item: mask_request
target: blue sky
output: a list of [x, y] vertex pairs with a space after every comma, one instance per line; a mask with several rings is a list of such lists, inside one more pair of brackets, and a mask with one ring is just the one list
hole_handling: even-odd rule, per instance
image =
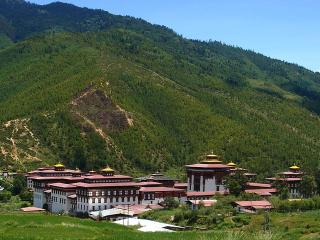
[[[61, 1], [85, 7], [103, 9], [115, 14], [128, 15], [142, 18], [150, 22], [167, 26], [179, 33], [188, 38], [206, 40], [216, 40], [256, 51], [268, 56], [296, 63], [314, 71], [320, 71], [320, 0], [314, 0], [198, 0], [63, 0]], [[30, 0], [30, 2], [41, 4], [45, 4], [54, 1], [50, 0]]]

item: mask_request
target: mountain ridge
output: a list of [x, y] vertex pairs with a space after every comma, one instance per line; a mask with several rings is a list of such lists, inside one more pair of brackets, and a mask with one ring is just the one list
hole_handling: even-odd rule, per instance
[[[61, 160], [70, 166], [88, 170], [97, 169], [107, 164], [121, 171], [136, 174], [160, 170], [178, 174], [183, 164], [196, 162], [199, 156], [213, 150], [227, 161], [232, 161], [267, 176], [294, 163], [302, 164], [306, 169], [315, 169], [318, 165], [320, 120], [318, 114], [318, 105], [320, 94], [320, 76], [299, 66], [272, 59], [256, 53], [214, 42], [207, 42], [185, 39], [164, 27], [155, 26], [138, 19], [132, 24], [132, 18], [115, 16], [99, 10], [80, 9], [92, 18], [92, 12], [107, 16], [99, 26], [96, 20], [89, 24], [91, 31], [59, 31], [37, 28], [26, 39], [12, 38], [16, 42], [0, 51], [0, 122], [16, 119], [30, 119], [27, 126], [38, 140], [40, 161], [19, 163], [0, 154], [0, 165], [11, 168], [32, 168], [36, 165], [49, 164]], [[93, 98], [82, 101], [78, 110], [71, 107], [79, 94], [93, 88]], [[133, 123], [131, 127], [124, 127], [117, 118], [125, 119], [129, 117]], [[50, 6], [62, 8], [67, 12], [70, 6], [59, 3]], [[38, 26], [37, 20], [32, 15], [28, 24]], [[28, 5], [33, 9], [43, 10], [48, 6]], [[7, 136], [5, 130], [0, 145], [5, 147]], [[10, 13], [12, 18], [26, 17], [17, 15], [21, 9]], [[29, 146], [20, 146], [23, 150], [36, 144], [31, 141]], [[109, 28], [98, 28], [112, 23], [116, 24]], [[24, 36], [21, 28], [15, 36]], [[0, 5], [5, 3], [9, 1], [0, 0]], [[71, 26], [66, 20], [64, 27]]]

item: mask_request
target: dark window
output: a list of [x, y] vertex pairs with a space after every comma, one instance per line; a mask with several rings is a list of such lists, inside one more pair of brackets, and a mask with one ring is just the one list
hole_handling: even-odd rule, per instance
[[200, 191], [200, 176], [199, 175], [195, 175], [194, 178], [194, 191]]
[[203, 191], [205, 191], [205, 181], [206, 179], [207, 178], [203, 177]]

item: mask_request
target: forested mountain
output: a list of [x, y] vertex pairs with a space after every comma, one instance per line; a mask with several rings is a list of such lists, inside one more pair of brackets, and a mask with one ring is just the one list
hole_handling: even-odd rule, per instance
[[61, 160], [69, 166], [90, 170], [108, 164], [120, 171], [135, 173], [159, 170], [177, 172], [184, 164], [198, 161], [198, 156], [213, 151], [222, 156], [225, 161], [233, 161], [268, 176], [292, 163], [302, 164], [305, 168], [314, 169], [318, 168], [320, 145], [319, 135], [320, 131], [319, 105], [320, 95], [320, 75], [299, 66], [266, 57], [260, 54], [216, 42], [207, 42], [185, 39], [165, 27], [150, 24], [142, 20], [129, 17], [116, 16], [100, 10], [92, 10], [62, 3], [57, 3], [41, 6], [17, 0], [0, 0], [0, 166], [12, 168], [28, 168]]

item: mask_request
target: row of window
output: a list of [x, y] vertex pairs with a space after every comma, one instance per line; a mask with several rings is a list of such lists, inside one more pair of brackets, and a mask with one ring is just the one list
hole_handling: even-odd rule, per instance
[[53, 188], [52, 193], [60, 195], [66, 196], [66, 192], [54, 189]]
[[[130, 197], [113, 197], [109, 198], [92, 198], [92, 203], [102, 203], [102, 202], [106, 203], [108, 202], [107, 200], [109, 199], [111, 204], [112, 203], [115, 202], [115, 203], [119, 202], [123, 203], [126, 202], [130, 202]], [[132, 196], [132, 201], [136, 201], [137, 197], [135, 195], [133, 198]]]
[[41, 197], [43, 196], [39, 195], [34, 194], [33, 196], [34, 200], [38, 199], [36, 200], [41, 200], [43, 198]]
[[70, 173], [65, 173], [57, 172], [55, 173], [39, 173], [40, 176], [48, 177], [57, 176], [57, 177], [60, 176], [58, 177], [63, 176], [72, 176], [72, 174]]
[[38, 188], [34, 188], [34, 192], [37, 192], [42, 193], [42, 189]]
[[144, 194], [144, 199], [147, 200], [154, 200], [155, 199], [155, 195], [153, 194]]
[[66, 204], [66, 199], [55, 197], [51, 197], [52, 202], [58, 202], [58, 198], [59, 199], [59, 203], [62, 204]]
[[[101, 198], [92, 198], [92, 201], [91, 201], [93, 204], [98, 203], [122, 203], [129, 202], [133, 201], [134, 202], [139, 199], [135, 196], [131, 197], [119, 197]], [[89, 203], [88, 198], [81, 197], [77, 197], [79, 198], [77, 199], [79, 203]]]
[[107, 179], [109, 180], [105, 179], [98, 179], [94, 180], [90, 179], [85, 179], [85, 182], [90, 183], [110, 183], [125, 182], [129, 182], [129, 180], [121, 180], [117, 179], [113, 180]]
[[45, 186], [45, 184], [43, 183], [37, 182], [33, 182], [33, 187], [35, 188], [39, 187], [40, 188]]
[[[107, 195], [109, 196], [114, 195], [112, 196], [130, 195], [128, 194], [132, 195], [140, 193], [137, 191], [139, 190], [111, 190], [105, 191], [101, 190], [103, 191], [90, 191], [88, 192], [88, 196], [103, 196]], [[82, 195], [87, 195], [87, 192], [83, 190], [77, 190], [77, 194]]]

